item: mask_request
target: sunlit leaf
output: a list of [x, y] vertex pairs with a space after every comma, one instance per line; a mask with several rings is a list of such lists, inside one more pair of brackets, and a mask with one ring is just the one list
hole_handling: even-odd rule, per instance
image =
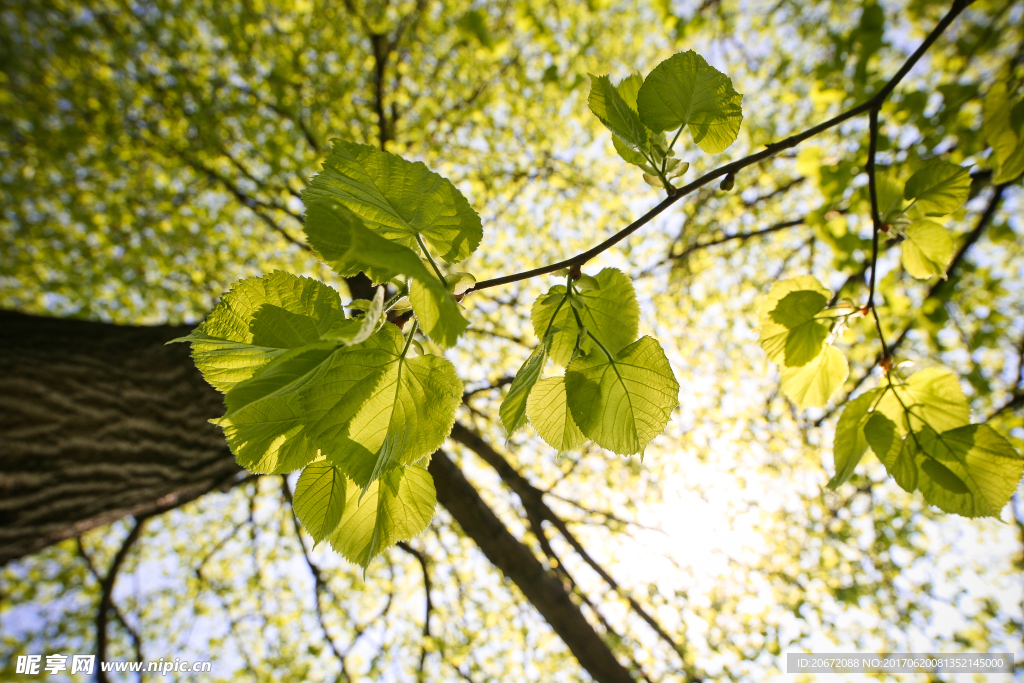
[[324, 461], [317, 461], [306, 466], [297, 480], [293, 500], [293, 504], [296, 515], [303, 526], [318, 544], [337, 529], [345, 509], [346, 495], [346, 478], [339, 469]]
[[872, 414], [871, 409], [882, 389], [872, 389], [851, 401], [843, 408], [836, 427], [833, 449], [835, 468], [835, 474], [826, 486], [834, 490], [851, 477], [867, 449], [868, 444], [864, 434], [864, 425]]
[[565, 378], [561, 376], [542, 379], [536, 383], [527, 400], [527, 412], [530, 422], [544, 441], [560, 453], [581, 448], [586, 439], [571, 416], [566, 399]]
[[905, 199], [916, 200], [915, 208], [926, 215], [941, 216], [954, 212], [968, 198], [971, 181], [969, 170], [953, 163], [940, 160], [930, 160], [907, 180], [905, 187]]
[[970, 409], [956, 375], [946, 368], [936, 367], [922, 370], [912, 374], [905, 383], [896, 381], [879, 402], [876, 409], [886, 415], [903, 435], [911, 431], [918, 431], [926, 425], [938, 433], [969, 424]]
[[848, 364], [844, 354], [833, 346], [826, 345], [818, 356], [801, 367], [783, 367], [781, 373], [781, 387], [786, 396], [795, 402], [800, 409], [812, 407], [824, 407], [827, 402], [844, 383], [849, 373]]
[[919, 469], [918, 486], [927, 501], [946, 511], [970, 517], [997, 516], [1017, 488], [1024, 470], [1024, 458], [1007, 441], [988, 425], [978, 424], [964, 426], [940, 433], [924, 428], [917, 436], [920, 447], [916, 460]]
[[397, 156], [366, 145], [335, 139], [332, 150], [324, 162], [322, 172], [315, 176], [303, 194], [303, 200], [308, 206], [315, 198], [324, 198], [342, 203], [356, 214], [378, 235], [414, 250], [418, 249], [416, 236], [420, 235], [446, 262], [453, 263], [466, 259], [479, 245], [482, 235], [480, 218], [452, 183], [431, 171], [421, 162], [411, 162]]
[[891, 224], [901, 215], [906, 203], [904, 199], [904, 184], [888, 172], [876, 172], [876, 192], [879, 215], [884, 224]]
[[832, 294], [811, 276], [802, 276], [777, 283], [762, 302], [759, 308], [760, 332], [760, 342], [769, 360], [787, 367], [801, 367], [810, 362], [820, 354], [829, 332], [829, 323], [815, 318], [825, 308]]
[[635, 107], [631, 107], [623, 98], [607, 76], [598, 76], [590, 75], [591, 87], [588, 103], [591, 110], [598, 118], [626, 147], [640, 156], [643, 162], [643, 153], [648, 152], [650, 131], [641, 123]]
[[944, 276], [953, 253], [953, 241], [948, 229], [934, 221], [923, 219], [915, 222], [905, 229], [905, 239], [901, 246], [903, 264], [908, 273], [917, 278], [926, 278], [934, 276]]
[[202, 324], [186, 337], [176, 340], [191, 342], [193, 359], [207, 381], [222, 392], [251, 377], [257, 370], [292, 348], [316, 341], [319, 336], [345, 317], [341, 306], [339, 292], [320, 282], [280, 271], [275, 271], [263, 277], [249, 278], [236, 282]]
[[569, 364], [565, 377], [567, 401], [572, 417], [584, 435], [603, 447], [621, 455], [642, 454], [648, 443], [663, 431], [678, 400], [679, 387], [664, 352], [656, 340], [646, 336], [620, 350], [612, 359], [598, 350]]
[[422, 327], [431, 339], [443, 346], [452, 346], [468, 325], [446, 284], [438, 278], [413, 250], [383, 238], [366, 227], [356, 215], [336, 201], [315, 198], [307, 205], [306, 232], [310, 243], [339, 274], [347, 276], [363, 271], [378, 281], [386, 281], [397, 275], [404, 275], [414, 280], [409, 297]]
[[499, 414], [507, 434], [511, 434], [526, 424], [526, 414], [528, 397], [538, 380], [545, 364], [552, 337], [549, 335], [544, 337], [538, 346], [520, 368], [515, 377], [505, 398], [500, 407]]
[[[577, 312], [589, 334], [603, 343], [614, 354], [636, 338], [639, 319], [639, 307], [630, 279], [617, 269], [605, 268], [594, 277], [600, 289], [589, 289], [580, 293]], [[543, 337], [549, 329], [557, 330], [553, 335], [549, 355], [555, 363], [565, 366], [570, 361], [579, 333], [579, 327], [570, 308], [571, 304], [566, 298], [565, 285], [556, 285], [545, 295], [538, 298], [532, 309], [532, 319], [534, 330], [538, 337]], [[587, 338], [582, 345], [583, 352], [590, 352], [593, 348], [593, 341]]]
[[421, 280], [417, 279], [412, 282], [409, 294], [409, 299], [422, 329], [432, 340], [444, 347], [454, 346], [468, 325], [468, 321], [463, 316], [451, 293], [446, 288], [437, 286], [438, 280]]
[[734, 90], [731, 79], [707, 64], [704, 58], [690, 50], [673, 56], [661, 63], [648, 75], [638, 93], [637, 102], [640, 121], [654, 132], [674, 130], [686, 125], [696, 145], [708, 153], [722, 152], [736, 140], [742, 120], [741, 102], [743, 97]]
[[347, 481], [346, 504], [342, 518], [337, 529], [329, 539], [332, 547], [347, 559], [365, 568], [374, 557], [400, 541], [411, 539], [425, 529], [433, 515], [436, 502], [436, 493], [433, 481], [426, 469], [419, 465], [391, 469], [380, 479], [371, 483], [364, 492], [351, 481]]
[[863, 431], [865, 440], [872, 450], [880, 459], [884, 459], [898, 444], [900, 440], [895, 424], [890, 419], [880, 412], [872, 412], [864, 422]]
[[360, 486], [365, 486], [396, 466], [414, 463], [439, 448], [451, 430], [463, 388], [452, 364], [440, 356], [428, 355], [411, 358], [403, 355], [404, 345], [401, 333], [392, 325], [385, 325], [378, 334], [361, 347], [348, 352], [323, 373], [322, 379], [303, 394], [303, 411], [309, 423], [310, 436], [330, 462], [336, 465]]

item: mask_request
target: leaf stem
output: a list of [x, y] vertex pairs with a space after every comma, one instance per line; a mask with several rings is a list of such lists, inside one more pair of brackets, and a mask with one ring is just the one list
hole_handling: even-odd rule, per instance
[[[608, 358], [614, 365], [615, 358], [601, 342], [597, 337], [592, 334], [589, 336]], [[575, 307], [571, 307], [580, 332], [585, 328], [580, 317]], [[568, 284], [568, 289], [575, 293], [575, 289], [570, 281]], [[577, 345], [579, 345], [579, 335], [577, 338]]]
[[549, 321], [544, 333], [541, 338], [542, 340], [547, 337], [553, 325], [555, 319], [560, 310], [565, 303], [569, 297], [569, 289], [567, 288], [565, 296], [561, 300], [553, 313], [551, 318]]
[[395, 295], [384, 304], [382, 311], [382, 315], [388, 313], [398, 302], [402, 297], [408, 295], [408, 283], [406, 283]]
[[665, 157], [664, 156], [661, 169], [661, 173], [663, 177], [666, 172], [668, 158], [673, 149], [675, 144], [679, 138], [683, 129], [686, 126], [681, 126], [677, 131], [671, 142], [668, 146]]
[[407, 354], [413, 340], [413, 338], [418, 328], [418, 321], [414, 319], [412, 328], [409, 333], [406, 339], [405, 345], [401, 354], [400, 358], [404, 360]]
[[882, 226], [878, 206], [876, 176], [876, 156], [879, 130], [878, 117], [880, 105], [870, 110], [869, 115], [869, 149], [866, 170], [868, 176], [873, 228], [872, 243], [871, 271], [867, 306], [870, 310], [874, 319], [876, 329], [882, 348], [882, 357], [881, 361], [887, 372], [891, 363], [890, 353], [886, 343], [875, 305], [874, 296], [876, 284], [879, 236]]
[[429, 251], [426, 246], [419, 233], [415, 233], [416, 240], [431, 266], [441, 282], [447, 286], [447, 281], [439, 268], [431, 256]]

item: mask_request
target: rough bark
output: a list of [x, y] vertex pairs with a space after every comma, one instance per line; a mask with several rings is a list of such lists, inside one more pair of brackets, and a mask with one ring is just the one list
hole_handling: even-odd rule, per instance
[[[235, 482], [242, 474], [218, 429], [206, 421], [223, 411], [222, 396], [203, 380], [183, 344], [165, 345], [168, 340], [188, 334], [189, 327], [131, 327], [0, 311], [0, 564], [127, 515], [151, 516]], [[561, 582], [546, 570], [530, 550], [512, 535], [453, 463], [439, 451], [430, 465], [439, 500], [494, 565], [513, 581], [566, 644], [593, 679], [601, 683], [632, 683], [632, 678], [570, 598]]]
[[0, 564], [127, 515], [146, 516], [169, 510], [234, 480], [240, 473], [219, 429], [206, 421], [222, 412], [222, 398], [195, 370], [186, 344], [164, 345], [166, 341], [188, 333], [190, 327], [128, 327], [76, 320], [47, 318], [0, 311]]

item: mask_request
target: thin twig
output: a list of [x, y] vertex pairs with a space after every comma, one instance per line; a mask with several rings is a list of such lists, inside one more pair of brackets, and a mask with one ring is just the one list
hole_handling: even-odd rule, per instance
[[723, 236], [704, 243], [695, 243], [688, 246], [681, 252], [670, 257], [672, 260], [680, 260], [685, 258], [694, 252], [736, 240], [745, 241], [754, 238], [759, 237], [796, 226], [803, 225], [806, 217], [773, 224], [763, 229]]
[[[993, 218], [1003, 197], [1007, 184], [1002, 184], [996, 186], [988, 205], [951, 260], [946, 272], [946, 279], [939, 279], [925, 294], [922, 304], [940, 294], [950, 283], [952, 274], [960, 267], [971, 247], [978, 241]], [[896, 352], [908, 337], [909, 332], [915, 327], [918, 317], [909, 319], [901, 332], [889, 346], [890, 354]], [[868, 371], [862, 373], [849, 389], [846, 396], [852, 395], [867, 379], [872, 374]], [[815, 421], [815, 425], [820, 425], [822, 421], [832, 414], [834, 408]], [[875, 367], [881, 360], [881, 353], [868, 368]], [[834, 406], [840, 406], [845, 403], [845, 399], [835, 401]]]
[[732, 174], [797, 145], [804, 141], [859, 115], [880, 107], [894, 89], [958, 15], [970, 4], [972, 0], [956, 0], [951, 8], [895, 75], [872, 98], [826, 121], [783, 140], [769, 145], [763, 150], [722, 166], [680, 188], [675, 189], [673, 193], [638, 219], [611, 237], [592, 248], [568, 259], [534, 269], [479, 282], [466, 293], [519, 281], [554, 272], [563, 268], [583, 264], [625, 239], [684, 197], [720, 177]]

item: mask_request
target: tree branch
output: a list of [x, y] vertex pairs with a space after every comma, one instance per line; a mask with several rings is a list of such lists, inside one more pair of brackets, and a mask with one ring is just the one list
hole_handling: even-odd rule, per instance
[[876, 281], [879, 235], [883, 228], [878, 207], [875, 164], [879, 130], [878, 117], [879, 110], [875, 108], [869, 112], [869, 149], [866, 170], [868, 176], [873, 230], [872, 235], [872, 244], [871, 269], [867, 307], [872, 313], [882, 350], [881, 361], [884, 365], [890, 364], [890, 353], [886, 344], [874, 300]]
[[423, 628], [423, 641], [418, 668], [418, 678], [423, 681], [424, 673], [424, 666], [427, 653], [427, 649], [426, 645], [430, 638], [430, 622], [433, 606], [431, 595], [431, 582], [427, 559], [423, 553], [414, 548], [404, 541], [401, 541], [396, 544], [400, 549], [413, 556], [420, 564], [424, 579], [424, 588], [426, 600], [424, 625]]
[[[595, 561], [568, 528], [567, 524], [547, 506], [543, 499], [543, 493], [521, 475], [495, 450], [486, 443], [481, 436], [457, 421], [453, 427], [451, 437], [471, 450], [492, 467], [506, 484], [520, 499], [529, 516], [534, 515], [537, 519], [549, 521], [567, 541], [581, 558], [617, 593], [627, 600], [631, 607], [680, 657], [685, 668], [687, 666], [685, 648], [677, 643], [643, 606], [628, 594], [601, 565]], [[686, 672], [690, 680], [696, 679], [695, 672], [688, 668]], [[535, 533], [540, 538], [542, 531], [536, 529]]]
[[100, 683], [107, 683], [108, 679], [102, 665], [106, 662], [108, 613], [115, 608], [112, 595], [119, 570], [132, 547], [139, 538], [147, 517], [140, 517], [135, 519], [135, 523], [113, 559], [106, 575], [100, 583], [101, 597], [95, 620], [96, 630], [96, 654], [97, 658], [96, 673], [96, 680]]
[[720, 177], [732, 174], [777, 154], [863, 113], [879, 108], [893, 90], [952, 22], [973, 0], [955, 0], [952, 7], [895, 75], [870, 99], [826, 121], [781, 141], [769, 145], [763, 150], [717, 168], [675, 191], [655, 207], [616, 234], [587, 251], [559, 262], [526, 271], [479, 282], [466, 293], [506, 284], [550, 273], [568, 267], [581, 265], [622, 241], [662, 213], [680, 199]]
[[[132, 641], [135, 656], [137, 661], [142, 661], [142, 656], [141, 639], [137, 631], [128, 623], [120, 609], [115, 602], [111, 599], [111, 607], [117, 620], [128, 633]], [[104, 580], [99, 573], [91, 557], [85, 550], [81, 537], [76, 537], [76, 543], [78, 552], [85, 562], [89, 571], [98, 583], [102, 586]]]
[[618, 660], [570, 598], [561, 581], [544, 569], [532, 551], [514, 537], [446, 453], [438, 449], [431, 458], [428, 470], [437, 483], [437, 499], [449, 512], [467, 535], [474, 539], [486, 558], [515, 583], [527, 599], [560, 637], [582, 666], [597, 683], [633, 683], [633, 678]]
[[[1007, 184], [997, 185], [986, 208], [953, 257], [946, 271], [946, 279], [938, 279], [929, 289], [922, 300], [922, 304], [942, 292], [950, 283], [950, 277], [964, 260], [969, 250], [980, 238], [991, 221], [1003, 197]], [[814, 422], [816, 426], [820, 424], [834, 412], [835, 408], [844, 404], [847, 398], [853, 394], [867, 379], [871, 375], [870, 368], [877, 366], [883, 360], [880, 353], [863, 374], [853, 383], [843, 399], [835, 401], [834, 407]], [[894, 353], [903, 343], [917, 322], [917, 318], [911, 318], [893, 342], [889, 345], [889, 352]]]
[[282, 496], [287, 503], [290, 511], [296, 536], [302, 550], [303, 556], [314, 580], [314, 602], [317, 619], [331, 650], [340, 666], [340, 677], [347, 681], [352, 680], [346, 668], [345, 654], [338, 649], [326, 626], [323, 610], [320, 601], [321, 592], [331, 592], [323, 576], [322, 571], [318, 565], [313, 562], [305, 545], [301, 530], [300, 524], [295, 514], [292, 493], [288, 485], [286, 476], [281, 476], [281, 488]]
[[804, 224], [806, 216], [798, 219], [777, 223], [766, 228], [749, 232], [723, 236], [705, 243], [696, 243], [688, 245], [681, 253], [670, 256], [671, 260], [680, 260], [685, 258], [695, 252], [735, 240], [746, 241], [750, 239], [762, 236], [786, 229]]

